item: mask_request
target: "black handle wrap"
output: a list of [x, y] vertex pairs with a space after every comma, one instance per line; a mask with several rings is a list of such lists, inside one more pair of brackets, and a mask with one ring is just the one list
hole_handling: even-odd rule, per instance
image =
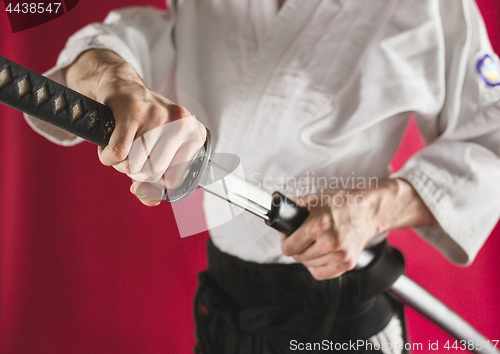
[[[108, 145], [111, 134], [115, 126], [115, 122], [110, 108], [94, 100], [49, 79], [14, 62], [0, 55], [0, 102], [51, 124], [102, 147]], [[207, 138], [205, 146], [201, 148], [183, 184], [176, 190], [165, 190], [163, 199], [171, 203], [183, 200], [194, 192], [207, 166], [210, 156], [211, 146], [210, 133], [207, 129]]]
[[0, 55], [0, 102], [65, 130], [97, 145], [104, 147], [109, 143], [109, 139], [115, 125], [111, 110], [106, 106], [47, 78], [16, 63]]
[[294, 231], [298, 229], [308, 216], [309, 212], [308, 210], [296, 204], [296, 203], [279, 192], [273, 192], [273, 201], [271, 209], [268, 214], [269, 219], [265, 223], [288, 236], [290, 236]]

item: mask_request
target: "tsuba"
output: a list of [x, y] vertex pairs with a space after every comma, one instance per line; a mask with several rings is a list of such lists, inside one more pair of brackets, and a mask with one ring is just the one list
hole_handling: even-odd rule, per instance
[[211, 135], [209, 130], [207, 129], [206, 141], [203, 147], [199, 151], [192, 163], [190, 170], [182, 185], [176, 189], [172, 190], [164, 190], [162, 200], [172, 203], [178, 202], [183, 200], [190, 196], [197, 188], [202, 178], [210, 160], [211, 150]]

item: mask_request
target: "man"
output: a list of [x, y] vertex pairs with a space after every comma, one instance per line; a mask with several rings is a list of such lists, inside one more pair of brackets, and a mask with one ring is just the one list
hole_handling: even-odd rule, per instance
[[[370, 342], [402, 342], [400, 316], [390, 300], [378, 294], [354, 305], [341, 296], [343, 274], [353, 269], [363, 248], [380, 244], [388, 230], [413, 227], [455, 263], [470, 263], [499, 218], [500, 210], [498, 179], [500, 171], [498, 156], [500, 143], [498, 60], [493, 54], [475, 4], [471, 1], [381, 2], [300, 0], [289, 0], [284, 3], [264, 1], [184, 1], [172, 4], [167, 15], [151, 9], [132, 8], [110, 14], [103, 25], [91, 25], [72, 37], [60, 57], [52, 77], [112, 108], [117, 125], [107, 148], [98, 150], [101, 162], [150, 185], [133, 183], [131, 190], [147, 205], [156, 205], [154, 186], [176, 188], [188, 172], [184, 161], [192, 159], [205, 140], [205, 125], [213, 134], [215, 151], [238, 154], [246, 173], [258, 181], [271, 180], [270, 189], [290, 177], [307, 179], [305, 187], [291, 182], [277, 187], [311, 211], [310, 217], [291, 237], [281, 237], [250, 215], [243, 215], [211, 231], [209, 272], [203, 279], [197, 302], [208, 307], [208, 314], [198, 313], [200, 341], [203, 352], [277, 352], [290, 351], [293, 337], [309, 340], [333, 339], [337, 342], [370, 338]], [[387, 168], [413, 111], [428, 146], [394, 175]], [[214, 225], [219, 213], [216, 201], [206, 195], [204, 203], [208, 226]], [[73, 137], [32, 120], [33, 124], [58, 141], [79, 142]], [[155, 166], [150, 166], [146, 156], [135, 154], [138, 138], [154, 130], [146, 142]], [[321, 184], [319, 177], [343, 181], [376, 178], [377, 185]], [[269, 292], [250, 294], [255, 286], [264, 286]], [[307, 268], [296, 265], [278, 265], [300, 262]], [[290, 281], [278, 285], [281, 276]], [[333, 297], [342, 299], [334, 306]]]

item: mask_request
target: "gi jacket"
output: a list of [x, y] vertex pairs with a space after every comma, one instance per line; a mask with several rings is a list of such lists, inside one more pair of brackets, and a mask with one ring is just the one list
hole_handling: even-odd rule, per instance
[[[278, 189], [291, 197], [317, 191], [325, 179], [329, 188], [358, 187], [358, 182], [393, 177], [403, 178], [411, 183], [438, 221], [438, 225], [417, 227], [416, 231], [453, 261], [464, 264], [472, 261], [497, 222], [500, 211], [500, 69], [497, 56], [493, 52], [481, 17], [473, 0], [369, 0], [287, 0], [279, 12], [274, 0], [186, 0], [171, 3], [169, 12], [137, 7], [111, 12], [103, 24], [92, 24], [73, 35], [60, 55], [56, 67], [47, 74], [54, 79], [64, 82], [60, 69], [71, 64], [83, 51], [93, 48], [109, 49], [119, 54], [134, 67], [149, 87], [184, 106], [212, 131], [215, 152], [233, 153], [240, 157], [245, 177], [271, 191]], [[211, 230], [214, 243], [223, 251], [255, 262], [293, 262], [281, 253], [279, 235], [259, 219], [246, 212], [227, 222], [222, 202], [205, 195], [206, 218]], [[414, 116], [427, 146], [411, 158], [401, 170], [393, 174], [388, 167], [412, 115]], [[53, 141], [63, 145], [74, 145], [81, 140], [31, 118], [32, 126]]]

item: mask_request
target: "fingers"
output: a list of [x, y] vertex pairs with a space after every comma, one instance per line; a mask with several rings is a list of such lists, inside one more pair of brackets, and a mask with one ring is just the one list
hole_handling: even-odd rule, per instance
[[111, 136], [109, 143], [102, 151], [100, 149], [99, 158], [101, 163], [107, 166], [111, 166], [119, 163], [125, 160], [128, 155], [133, 142], [134, 141], [136, 129], [134, 129], [134, 123], [130, 123], [130, 125], [126, 126], [123, 124], [117, 124]]
[[135, 195], [136, 195], [139, 200], [145, 205], [150, 206], [156, 206], [160, 204], [163, 191], [163, 188], [158, 188], [154, 185], [146, 182], [141, 182], [135, 181], [130, 187], [130, 192]]
[[336, 265], [324, 265], [326, 266], [316, 267], [309, 267], [307, 268], [313, 277], [317, 280], [322, 281], [320, 280], [333, 279], [339, 277], [347, 271]]
[[177, 105], [146, 87], [140, 78], [129, 64], [113, 65], [103, 73], [96, 90], [96, 98], [110, 107], [115, 119], [115, 128], [112, 134], [108, 145], [103, 149], [98, 149], [99, 160], [106, 166], [110, 166], [140, 182], [149, 182], [150, 184], [133, 184], [130, 191], [137, 195], [143, 203], [149, 205], [158, 204], [163, 189], [175, 189], [181, 185], [189, 171], [192, 161], [204, 143], [206, 131], [203, 125], [194, 118], [184, 107]]
[[179, 149], [174, 156], [169, 166], [164, 174], [165, 184], [174, 189], [180, 187], [187, 176], [193, 161], [204, 143], [204, 139], [200, 135], [196, 133], [197, 137], [190, 137]]
[[[190, 118], [183, 118], [167, 124], [162, 129], [162, 134], [152, 149], [150, 156], [151, 165], [153, 176], [152, 181], [157, 180], [165, 173], [170, 166], [191, 161], [190, 150], [186, 144], [187, 141], [191, 140], [190, 134], [194, 134], [191, 125], [195, 126], [190, 122], [194, 117]], [[167, 185], [171, 188], [177, 188], [184, 181], [177, 174], [170, 172], [169, 176], [170, 180], [167, 179]], [[178, 158], [174, 162], [174, 157], [179, 154]]]
[[149, 131], [135, 139], [130, 150], [129, 158], [130, 172], [134, 177], [135, 179], [144, 181], [149, 178], [148, 173], [151, 173], [150, 166], [147, 162], [151, 152], [156, 143], [161, 137], [163, 126], [160, 126]]
[[338, 266], [340, 270], [345, 271], [353, 270], [356, 266], [356, 258], [350, 252], [345, 250], [324, 254], [315, 258], [311, 258], [301, 262], [307, 267], [321, 267], [329, 265], [334, 265]]
[[339, 244], [335, 242], [335, 236], [326, 235], [316, 238], [315, 242], [301, 252], [293, 255], [294, 259], [300, 262], [305, 262], [310, 260], [315, 259], [324, 255], [337, 255], [336, 260], [345, 255], [345, 251], [341, 249]]
[[130, 170], [129, 163], [128, 159], [125, 160], [117, 164], [113, 165], [113, 169], [114, 168], [118, 171], [129, 176], [130, 176]]
[[[113, 169], [114, 168], [121, 173], [129, 175], [130, 174], [130, 170], [129, 166], [128, 159], [124, 159], [126, 160], [120, 162], [117, 164], [113, 165]], [[98, 156], [100, 157], [102, 155], [104, 148], [98, 146]]]
[[[160, 127], [135, 140], [128, 158], [112, 166], [117, 170], [128, 175], [137, 180], [131, 186], [130, 191], [138, 197], [143, 204], [150, 206], [154, 206], [159, 204], [164, 189], [174, 189], [179, 187], [185, 179], [194, 158], [203, 144], [205, 136], [201, 136], [197, 121], [194, 117], [182, 118], [182, 124], [178, 121]], [[142, 164], [139, 173], [133, 174], [134, 169], [130, 166]], [[155, 146], [150, 153], [148, 144]], [[102, 154], [102, 148], [98, 152]], [[172, 151], [175, 152], [172, 157]], [[184, 129], [185, 133], [181, 134]]]
[[[339, 276], [348, 271], [354, 269], [356, 265], [355, 258], [351, 256], [349, 252], [342, 250], [336, 252], [326, 253], [314, 258], [307, 258], [307, 260], [301, 261], [308, 269], [313, 277], [317, 280], [331, 279]], [[293, 257], [298, 261], [297, 256]], [[314, 244], [311, 248], [315, 248]]]
[[[336, 235], [332, 234], [334, 228], [332, 216], [329, 207], [322, 207], [311, 210], [309, 217], [305, 221], [296, 231], [282, 242], [282, 250], [285, 255], [290, 256], [294, 256], [304, 251], [316, 241], [320, 241], [319, 246], [323, 249], [331, 251], [334, 251], [338, 249], [338, 245], [336, 241]], [[326, 234], [326, 240], [320, 240], [318, 239]], [[312, 249], [316, 252], [317, 248]], [[313, 256], [317, 256], [320, 254], [316, 254]]]
[[[204, 143], [206, 137], [201, 135], [198, 126], [199, 122], [192, 116], [177, 120], [156, 128], [137, 139], [133, 143], [129, 157], [130, 173], [135, 180], [149, 182], [153, 183], [159, 181], [163, 175], [167, 188], [172, 189], [178, 188], [182, 183], [187, 175], [194, 158]], [[127, 171], [127, 166], [123, 163], [119, 171]]]
[[318, 197], [313, 195], [297, 199], [297, 204], [309, 208], [310, 212], [309, 216], [301, 227], [289, 237], [282, 235], [282, 250], [285, 255], [292, 256], [295, 260], [304, 264], [315, 279], [320, 280], [336, 278], [342, 274], [355, 268], [359, 254], [364, 247], [367, 239], [363, 229], [356, 224], [352, 224], [354, 219], [349, 208], [333, 210], [329, 205], [318, 205]]
[[[343, 261], [343, 252], [339, 251], [341, 252], [337, 252], [324, 254], [314, 258], [308, 258], [307, 260], [301, 261], [306, 267], [319, 267], [329, 265], [334, 265], [341, 264]], [[297, 257], [294, 257], [295, 260], [297, 260]]]
[[348, 250], [339, 249], [339, 246], [332, 242], [332, 238], [325, 235], [322, 235], [301, 252], [296, 254], [293, 256], [295, 260], [304, 264], [308, 269], [313, 277], [317, 280], [331, 279], [339, 276], [347, 271], [352, 270], [356, 265], [355, 259]]
[[293, 234], [288, 237], [282, 238], [282, 251], [284, 255], [289, 256], [294, 256], [306, 250], [310, 246], [314, 243], [318, 235], [314, 234], [312, 229], [314, 222], [314, 220], [310, 215], [299, 228]]

